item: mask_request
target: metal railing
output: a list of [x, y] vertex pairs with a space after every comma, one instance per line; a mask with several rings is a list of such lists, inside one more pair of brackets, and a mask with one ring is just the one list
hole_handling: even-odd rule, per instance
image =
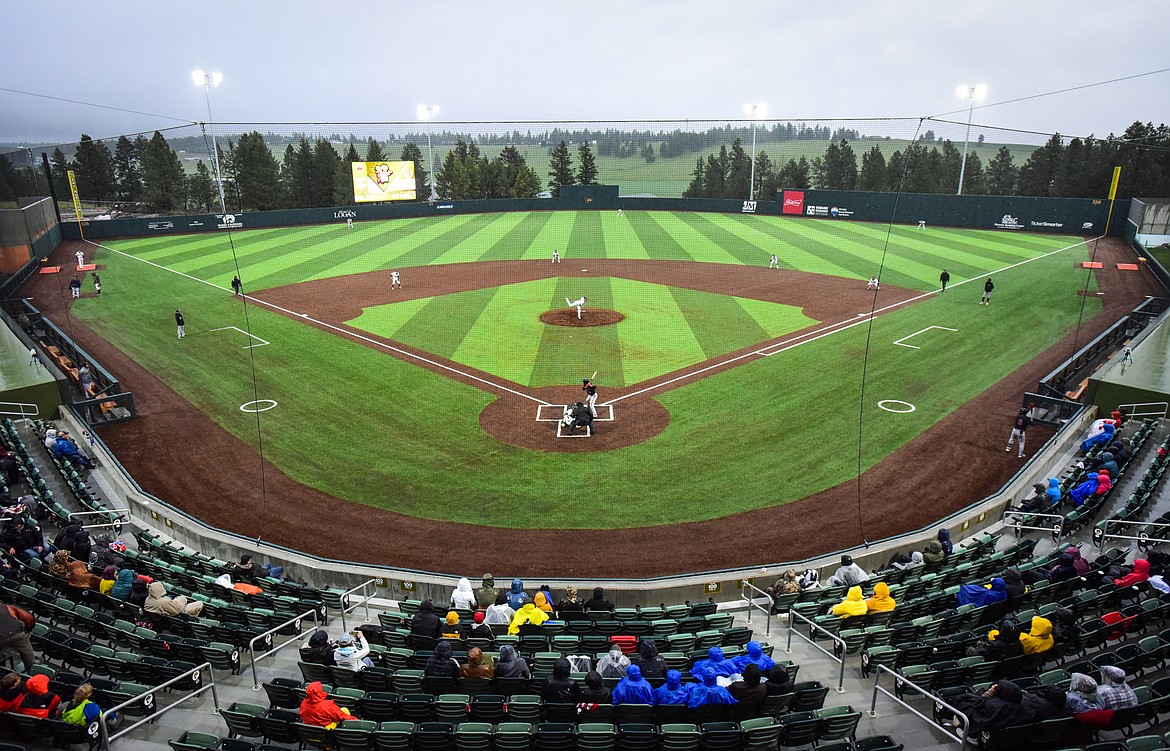
[[[790, 609], [788, 623], [788, 636], [787, 645], [785, 650], [786, 654], [791, 654], [792, 637], [794, 633], [813, 647], [840, 663], [839, 677], [836, 692], [845, 693], [843, 686], [845, 669], [846, 643], [842, 638], [819, 625], [809, 618]], [[794, 619], [798, 619], [808, 624], [811, 631], [817, 631], [831, 639], [840, 649], [840, 656], [821, 647], [814, 639], [799, 632], [794, 625]]]
[[1161, 419], [1165, 419], [1170, 411], [1170, 403], [1166, 402], [1152, 402], [1148, 403], [1140, 403], [1119, 405], [1117, 409], [1125, 413], [1128, 418], [1148, 417]]
[[[1063, 533], [1063, 524], [1065, 520], [1064, 515], [1012, 510], [1003, 512], [1002, 520], [1004, 525], [1013, 528], [1017, 539], [1024, 530], [1051, 532], [1054, 542], [1059, 542]], [[1036, 519], [1055, 519], [1052, 524], [1045, 526], [1036, 526], [1032, 524], [1024, 523]]]
[[[750, 624], [753, 610], [760, 610], [764, 611], [766, 618], [766, 623], [765, 636], [771, 637], [770, 628], [772, 613], [772, 608], [775, 603], [775, 599], [765, 591], [753, 585], [744, 578], [741, 582], [741, 599], [747, 602], [747, 622]], [[748, 594], [749, 589], [763, 596], [767, 603], [767, 607], [756, 603], [756, 598]]]
[[82, 529], [104, 528], [108, 527], [114, 530], [114, 534], [120, 534], [124, 525], [128, 523], [129, 519], [124, 515], [124, 510], [114, 510], [109, 509], [98, 511], [84, 511], [70, 512], [67, 517], [68, 521], [72, 522], [74, 517], [91, 516], [98, 515], [108, 517], [115, 517], [114, 519], [105, 523], [82, 525]]
[[[39, 415], [39, 409], [38, 405], [30, 403], [10, 402], [0, 402], [0, 415], [16, 415], [23, 419], [30, 417], [35, 417]], [[16, 407], [16, 410], [10, 409], [10, 407]]]
[[[877, 716], [876, 705], [879, 692], [883, 694], [932, 726], [947, 735], [949, 739], [958, 741], [961, 747], [967, 745], [970, 727], [970, 721], [966, 714], [944, 701], [939, 696], [930, 693], [881, 664], [877, 664], [871, 706], [868, 714], [871, 718]], [[895, 692], [891, 692], [880, 685], [880, 681], [882, 673], [887, 673], [893, 677], [897, 686], [910, 689], [919, 694], [927, 697], [932, 701], [936, 709], [945, 709], [953, 712], [954, 716], [962, 721], [962, 734], [956, 737], [949, 729], [938, 724], [934, 719], [923, 714], [900, 697]]]
[[[356, 610], [359, 605], [364, 606], [365, 619], [368, 623], [369, 617], [369, 600], [376, 594], [377, 579], [370, 579], [356, 586], [340, 595], [341, 608], [340, 613], [342, 629], [342, 633], [347, 633], [348, 629], [345, 616], [349, 612]], [[364, 594], [360, 603], [356, 603], [351, 606], [347, 604], [350, 596], [362, 590], [367, 588], [371, 591], [367, 594]]]
[[[1110, 540], [1120, 540], [1137, 541], [1139, 549], [1144, 550], [1148, 547], [1170, 542], [1170, 537], [1165, 537], [1165, 531], [1170, 529], [1170, 524], [1145, 521], [1138, 521], [1107, 519], [1094, 527], [1092, 538], [1093, 545], [1100, 549]], [[1154, 537], [1144, 530], [1139, 532], [1135, 535], [1120, 534], [1107, 532], [1110, 526], [1119, 527], [1129, 527], [1136, 526], [1144, 528], [1157, 528], [1164, 535], [1160, 537]]]
[[[316, 609], [308, 611], [266, 631], [250, 640], [248, 646], [254, 691], [260, 691], [260, 686], [256, 676], [256, 661], [272, 655], [292, 643], [301, 640], [305, 635], [301, 626], [301, 622], [311, 615], [314, 626], [313, 632], [317, 630], [319, 623]], [[295, 625], [297, 632], [291, 639], [271, 648], [258, 656], [255, 651], [256, 643], [291, 625]]]
[[[209, 690], [211, 691], [216, 714], [220, 710], [211, 663], [205, 662], [193, 669], [189, 670], [122, 703], [109, 708], [98, 717], [100, 746], [103, 750], [108, 751], [110, 743], [145, 723], [151, 722], [189, 700]], [[107, 725], [107, 718], [128, 706], [141, 702], [147, 707], [157, 692], [179, 682], [189, 680], [199, 680], [201, 686], [167, 706], [150, 713], [129, 726], [123, 727], [111, 736]], [[202, 673], [206, 668], [207, 680], [202, 681]]]

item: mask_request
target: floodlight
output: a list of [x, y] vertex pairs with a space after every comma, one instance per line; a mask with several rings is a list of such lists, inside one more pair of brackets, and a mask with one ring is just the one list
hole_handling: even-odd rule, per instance
[[962, 195], [963, 182], [965, 174], [965, 169], [974, 103], [983, 100], [987, 94], [987, 86], [982, 84], [974, 85], [960, 85], [956, 87], [956, 94], [965, 101], [970, 101], [968, 119], [965, 137], [957, 195]]
[[766, 115], [767, 105], [763, 103], [749, 103], [744, 105], [743, 110], [752, 120], [752, 147], [751, 172], [749, 186], [749, 201], [754, 201], [755, 178], [756, 134], [756, 123]]

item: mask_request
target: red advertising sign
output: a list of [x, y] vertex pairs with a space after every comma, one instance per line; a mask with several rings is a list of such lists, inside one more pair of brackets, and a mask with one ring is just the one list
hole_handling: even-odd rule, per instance
[[804, 191], [795, 191], [785, 190], [783, 193], [783, 201], [782, 214], [802, 215], [804, 212], [804, 207], [805, 195]]

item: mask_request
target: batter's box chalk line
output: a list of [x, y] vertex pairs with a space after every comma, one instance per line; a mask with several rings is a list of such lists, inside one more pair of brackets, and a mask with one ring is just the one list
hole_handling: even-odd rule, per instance
[[592, 432], [590, 427], [586, 426], [584, 433], [579, 433], [575, 431], [571, 433], [564, 433], [563, 431], [567, 426], [558, 422], [557, 431], [557, 438], [588, 438], [592, 436]]
[[251, 338], [258, 341], [260, 344], [252, 344], [243, 346], [244, 349], [264, 346], [271, 343], [259, 337], [249, 333], [235, 326], [226, 326], [228, 327], [223, 327], [211, 329], [211, 331], [215, 331], [234, 330]]
[[[565, 409], [572, 405], [543, 404], [538, 406], [536, 417], [536, 421], [541, 422], [559, 422], [563, 418]], [[615, 413], [613, 405], [606, 404], [596, 406], [597, 414], [594, 420], [600, 422], [604, 421], [606, 422], [615, 421]]]

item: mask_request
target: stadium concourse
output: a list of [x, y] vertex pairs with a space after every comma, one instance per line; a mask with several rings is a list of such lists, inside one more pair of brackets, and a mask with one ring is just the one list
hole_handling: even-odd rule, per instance
[[[964, 405], [860, 477], [865, 502], [858, 504], [858, 484], [847, 482], [792, 504], [702, 522], [618, 530], [574, 530], [568, 547], [560, 530], [492, 528], [427, 520], [345, 502], [299, 484], [270, 464], [260, 465], [253, 448], [215, 424], [210, 418], [79, 320], [70, 321], [74, 338], [137, 396], [138, 418], [102, 429], [100, 437], [142, 489], [214, 527], [327, 558], [343, 555], [354, 562], [426, 571], [517, 572], [569, 579], [623, 579], [686, 574], [804, 559], [864, 544], [861, 528], [878, 538], [918, 530], [996, 491], [1020, 469], [1020, 463], [1005, 460], [999, 447], [1021, 397], [1074, 349], [1074, 339], [1088, 341], [1159, 288], [1147, 276], [1132, 278], [1114, 270], [1115, 263], [1133, 255], [1121, 240], [1102, 239], [1096, 252], [1104, 267], [1097, 274], [1104, 310], [1037, 358]], [[68, 306], [49, 277], [35, 277], [21, 290], [54, 319], [65, 319]], [[1044, 427], [1036, 426], [1029, 439], [1032, 446], [1047, 439]], [[929, 488], [929, 502], [907, 502], [921, 489]], [[63, 257], [75, 251], [76, 243], [64, 243], [54, 253]], [[531, 405], [524, 413], [524, 423], [532, 423]], [[313, 509], [313, 513], [288, 513], [288, 509]], [[834, 450], [813, 445], [809, 450]]]
[[[1121, 587], [1100, 583], [1100, 572], [1143, 555], [1129, 546], [1094, 550], [1090, 520], [1170, 518], [1166, 449], [1170, 433], [1164, 420], [1134, 420], [1118, 433], [1132, 448], [1110, 493], [1076, 508], [1067, 498], [1058, 510], [1069, 522], [1063, 539], [996, 532], [958, 541], [945, 562], [928, 568], [882, 569], [861, 585], [868, 594], [879, 580], [885, 582], [898, 605], [848, 623], [824, 611], [841, 600], [845, 587], [819, 587], [781, 598], [770, 622], [759, 612], [748, 615], [733, 602], [677, 603], [655, 608], [603, 610], [585, 620], [552, 621], [517, 636], [449, 640], [458, 655], [475, 645], [490, 653], [511, 642], [533, 668], [534, 682], [441, 682], [423, 677], [435, 641], [411, 633], [419, 601], [373, 600], [344, 608], [338, 593], [260, 578], [261, 593], [225, 592], [214, 579], [232, 565], [173, 546], [151, 532], [128, 536], [123, 564], [205, 604], [197, 618], [147, 614], [112, 598], [72, 588], [40, 567], [22, 567], [18, 579], [5, 582], [3, 598], [36, 614], [37, 673], [51, 675], [50, 689], [63, 693], [86, 678], [95, 684], [100, 707], [128, 701], [113, 748], [156, 750], [168, 742], [178, 751], [217, 747], [246, 751], [265, 741], [273, 748], [329, 746], [404, 750], [426, 748], [483, 749], [494, 731], [497, 749], [663, 749], [803, 747], [817, 740], [819, 748], [948, 748], [959, 744], [958, 736], [924, 718], [948, 719], [929, 698], [904, 687], [900, 692], [882, 666], [947, 700], [1005, 677], [1037, 693], [1053, 685], [1068, 690], [1074, 672], [1099, 676], [1102, 666], [1121, 665], [1140, 703], [1131, 711], [1116, 711], [1106, 728], [1094, 730], [1069, 717], [1030, 722], [987, 735], [984, 748], [1083, 748], [1097, 738], [1131, 738], [1118, 749], [1160, 748], [1163, 715], [1170, 709], [1170, 603], [1152, 586]], [[639, 707], [585, 710], [539, 700], [541, 678], [560, 655], [602, 656], [612, 639], [632, 653], [646, 639], [654, 639], [668, 667], [685, 671], [714, 645], [733, 658], [754, 640], [795, 675], [793, 691], [764, 703], [752, 717], [710, 707], [698, 715]], [[20, 480], [11, 490], [31, 490], [48, 503], [43, 514], [46, 537], [70, 520], [69, 511], [106, 508], [110, 487], [104, 466], [83, 478], [46, 452], [40, 439], [45, 422], [3, 422], [2, 439], [20, 459]], [[304, 608], [328, 614], [327, 632], [335, 638], [369, 623], [374, 667], [358, 673], [300, 662], [296, 651], [313, 631]], [[969, 655], [1008, 614], [1021, 624], [1046, 614], [1060, 631], [1048, 650], [1001, 660]], [[313, 741], [321, 733], [294, 724], [299, 689], [314, 679], [325, 682], [333, 699], [366, 721], [351, 726], [352, 736]], [[959, 584], [982, 584], [1012, 565], [1035, 584], [1009, 603], [954, 606]], [[0, 725], [8, 738], [26, 748], [49, 748], [53, 730], [70, 741], [66, 728], [0, 714]], [[1101, 445], [1084, 452], [1075, 445], [1052, 468], [1067, 490], [1084, 479], [1083, 463], [1104, 455]], [[1048, 581], [1032, 573], [1051, 569], [1071, 544], [1094, 564], [1083, 577]], [[174, 676], [180, 680], [169, 690], [152, 694], [155, 720], [133, 728], [144, 692]], [[265, 635], [300, 614], [300, 631]], [[198, 693], [185, 679], [204, 661]], [[825, 638], [811, 644], [810, 618]], [[875, 693], [875, 683], [906, 703]], [[827, 633], [840, 639], [839, 662]], [[1089, 507], [1095, 517], [1074, 522]]]

